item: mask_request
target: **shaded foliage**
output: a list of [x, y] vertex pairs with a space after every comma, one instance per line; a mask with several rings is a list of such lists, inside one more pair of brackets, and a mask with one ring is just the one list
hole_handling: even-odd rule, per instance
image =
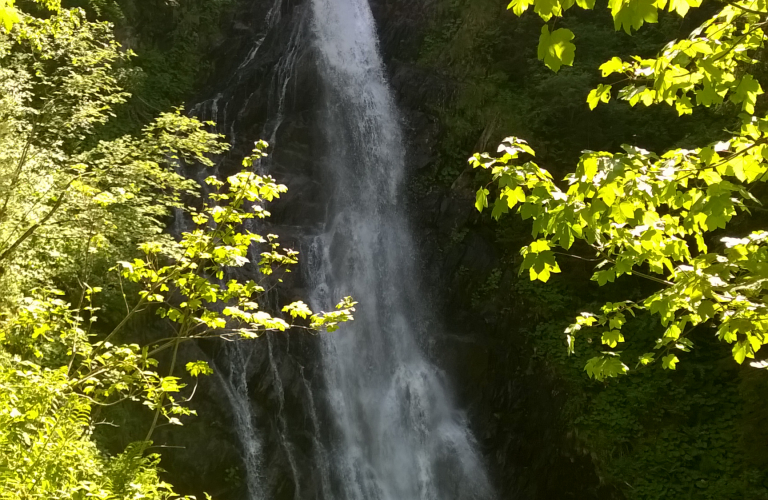
[[[753, 440], [765, 405], [756, 402], [764, 393], [765, 375], [729, 364], [730, 349], [718, 343], [708, 328], [691, 334], [699, 348], [690, 353], [673, 374], [659, 369], [634, 370], [619, 383], [612, 381], [594, 384], [583, 370], [587, 362], [614, 344], [623, 346], [622, 358], [635, 360], [648, 351], [640, 346], [662, 336], [665, 331], [648, 314], [628, 323], [622, 336], [634, 342], [619, 345], [621, 337], [603, 336], [597, 330], [582, 337], [575, 355], [568, 356], [564, 331], [572, 317], [619, 297], [640, 301], [658, 288], [652, 283], [629, 277], [630, 283], [599, 285], [585, 283], [591, 273], [591, 262], [563, 257], [557, 259], [563, 274], [552, 275], [546, 287], [510, 277], [525, 260], [516, 251], [529, 243], [530, 223], [503, 218], [492, 229], [485, 220], [471, 230], [494, 234], [503, 265], [489, 274], [470, 278], [474, 291], [468, 304], [482, 313], [501, 311], [501, 322], [533, 342], [534, 358], [547, 365], [559, 378], [569, 398], [561, 419], [578, 437], [577, 446], [592, 457], [604, 482], [619, 488], [629, 498], [765, 498], [764, 447]], [[460, 167], [462, 152], [484, 149], [511, 133], [534, 144], [538, 161], [558, 179], [571, 170], [583, 149], [611, 151], [626, 141], [653, 150], [693, 146], [722, 138], [726, 127], [737, 125], [741, 104], [727, 103], [676, 119], [678, 112], [665, 106], [635, 110], [591, 92], [601, 82], [599, 66], [613, 56], [636, 54], [649, 59], [670, 39], [685, 34], [719, 10], [714, 3], [690, 12], [682, 21], [677, 14], [659, 13], [656, 26], [647, 26], [631, 37], [614, 31], [609, 12], [570, 10], [549, 29], [569, 28], [575, 35], [576, 55], [572, 66], [564, 66], [555, 74], [543, 67], [536, 52], [542, 23], [529, 15], [518, 19], [496, 2], [472, 1], [441, 1], [442, 13], [426, 40], [421, 60], [449, 77], [454, 100], [433, 105], [445, 129], [438, 159], [427, 177], [461, 189], [473, 177]], [[739, 216], [731, 223], [741, 229], [761, 227]], [[570, 252], [590, 259], [588, 248], [576, 241]], [[457, 227], [455, 234], [466, 234], [468, 227]], [[604, 101], [591, 112], [595, 99]], [[475, 181], [485, 183], [489, 179], [480, 175]], [[762, 75], [762, 64], [752, 69]]]

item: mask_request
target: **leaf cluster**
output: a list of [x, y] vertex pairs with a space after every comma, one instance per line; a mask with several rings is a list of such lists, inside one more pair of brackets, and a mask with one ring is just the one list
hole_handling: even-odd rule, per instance
[[[100, 133], [130, 96], [122, 87], [130, 68], [131, 51], [122, 51], [107, 23], [89, 21], [81, 9], [61, 9], [42, 19], [18, 11], [11, 26], [0, 30], [0, 270], [3, 291], [0, 295], [0, 498], [181, 498], [158, 477], [158, 457], [147, 453], [161, 417], [168, 424], [180, 425], [184, 417], [196, 413], [186, 405], [195, 394], [197, 377], [213, 373], [204, 359], [187, 362], [185, 377], [176, 366], [180, 344], [200, 339], [217, 338], [231, 341], [256, 337], [266, 331], [286, 331], [292, 327], [331, 331], [352, 318], [355, 302], [347, 296], [334, 311], [314, 313], [301, 300], [284, 306], [285, 319], [263, 309], [264, 296], [297, 261], [297, 252], [281, 248], [276, 235], [255, 233], [269, 213], [264, 206], [287, 190], [271, 178], [254, 173], [268, 145], [259, 141], [252, 155], [244, 159], [242, 170], [224, 180], [208, 176], [205, 199], [198, 204], [199, 185], [183, 175], [186, 165], [212, 166], [211, 157], [229, 148], [219, 135], [207, 131], [215, 124], [184, 116], [181, 109], [159, 115], [140, 132], [107, 139]], [[137, 401], [155, 414], [145, 438], [118, 455], [106, 455], [92, 439], [101, 408]], [[126, 326], [145, 311], [156, 313], [171, 333], [167, 338], [133, 343]], [[171, 214], [191, 218], [194, 227], [175, 238], [163, 233]], [[120, 297], [123, 314], [102, 296], [106, 289]], [[170, 363], [161, 370], [157, 357], [168, 350]]]
[[[739, 363], [756, 356], [766, 339], [766, 297], [763, 273], [766, 232], [758, 230], [739, 238], [720, 238], [721, 251], [709, 251], [710, 233], [723, 230], [738, 212], [751, 213], [761, 202], [752, 194], [753, 186], [768, 179], [765, 119], [755, 115], [755, 104], [763, 89], [748, 69], [757, 62], [751, 55], [764, 46], [763, 19], [768, 13], [762, 5], [728, 5], [681, 41], [671, 41], [655, 60], [636, 57], [628, 64], [615, 57], [601, 66], [604, 77], [622, 71], [629, 81], [618, 94], [632, 105], [666, 103], [675, 106], [680, 114], [690, 113], [694, 106], [708, 107], [727, 98], [742, 107], [741, 128], [727, 139], [695, 149], [676, 149], [659, 156], [636, 147], [625, 146], [622, 153], [584, 151], [574, 172], [565, 177], [567, 188], [560, 188], [549, 173], [532, 161], [516, 164], [520, 154], [534, 154], [523, 140], [508, 137], [498, 149], [503, 156], [475, 155], [469, 163], [490, 171], [498, 192], [492, 215], [498, 218], [520, 202], [519, 214], [533, 220], [533, 237], [541, 237], [523, 249], [523, 270], [528, 270], [532, 279], [547, 281], [552, 273], [560, 272], [555, 248], [568, 252], [577, 240], [589, 245], [598, 264], [592, 279], [603, 285], [625, 275], [639, 276], [659, 284], [659, 291], [639, 302], [606, 303], [600, 315], [582, 314], [566, 331], [572, 351], [576, 334], [584, 328], [603, 327], [603, 343], [613, 348], [625, 341], [620, 329], [628, 315], [645, 310], [658, 315], [666, 330], [653, 347], [660, 353], [648, 352], [640, 356], [638, 365], [650, 364], [659, 358], [664, 368], [674, 370], [679, 359], [675, 351], [689, 351], [693, 345], [688, 335], [698, 324], [715, 323], [720, 340], [733, 344], [733, 357]], [[611, 8], [617, 27], [638, 29], [644, 22], [655, 22], [656, 10], [665, 6], [632, 1]], [[607, 351], [587, 363], [586, 371], [599, 380], [629, 371], [616, 352]], [[610, 99], [612, 86], [602, 84], [587, 97], [590, 108]], [[487, 207], [488, 188], [479, 189], [477, 209]], [[669, 8], [684, 16], [688, 7], [672, 3]]]

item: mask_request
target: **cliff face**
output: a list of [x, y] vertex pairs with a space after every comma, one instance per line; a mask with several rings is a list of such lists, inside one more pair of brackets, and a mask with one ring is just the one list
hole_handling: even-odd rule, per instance
[[[412, 176], [408, 199], [421, 247], [422, 270], [440, 317], [443, 334], [432, 341], [432, 353], [438, 364], [450, 374], [462, 408], [467, 411], [477, 437], [481, 443], [500, 498], [531, 499], [566, 498], [622, 498], [615, 490], [601, 486], [590, 457], [578, 449], [571, 430], [566, 429], [560, 415], [568, 395], [560, 380], [535, 351], [522, 330], [531, 329], [531, 315], [521, 303], [490, 300], [484, 303], [476, 297], [492, 275], [496, 287], [512, 287], [517, 270], [500, 262], [505, 249], [500, 247], [495, 227], [474, 210], [475, 185], [465, 162], [455, 166], [460, 173], [449, 183], [428, 182], [445, 156], [446, 121], [450, 120], [451, 105], [458, 97], [460, 83], [450, 77], [449, 69], [424, 63], [424, 45], [446, 3], [437, 1], [423, 3], [391, 0], [372, 3], [379, 20], [382, 45], [407, 132]], [[489, 127], [478, 130], [475, 149], [489, 147]], [[519, 21], [491, 2], [487, 9], [513, 25]], [[510, 131], [493, 131], [493, 137]], [[520, 233], [527, 234], [528, 228], [519, 228]]]
[[[447, 375], [481, 449], [499, 499], [615, 498], [614, 493], [601, 488], [590, 458], [577, 452], [559, 416], [567, 394], [521, 332], [530, 317], [515, 303], [470, 304], [468, 298], [499, 265], [500, 253], [492, 228], [482, 222], [474, 209], [472, 180], [463, 174], [451, 184], [425, 183], [426, 174], [439, 160], [445, 132], [445, 111], [457, 95], [455, 82], [443, 72], [420, 61], [426, 36], [442, 7], [442, 1], [374, 0], [371, 6], [378, 25], [381, 47], [407, 139], [408, 189], [403, 193], [417, 241], [424, 289], [434, 307], [437, 333], [422, 341], [430, 357]], [[248, 480], [256, 474], [266, 499], [321, 499], [321, 470], [317, 466], [319, 446], [332, 437], [329, 411], [321, 403], [317, 337], [303, 332], [266, 336], [243, 347], [213, 342], [189, 348], [188, 356], [201, 354], [211, 360], [219, 374], [201, 383], [194, 405], [200, 416], [158, 438], [177, 447], [164, 450], [163, 464], [173, 482], [189, 493], [207, 491], [223, 499], [245, 499]], [[254, 140], [264, 139], [274, 145], [272, 157], [262, 167], [290, 189], [287, 195], [274, 205], [271, 232], [279, 233], [284, 243], [307, 255], [308, 236], [317, 233], [332, 193], [322, 176], [319, 161], [334, 152], [324, 150], [318, 101], [322, 90], [307, 26], [310, 14], [306, 0], [258, 0], [241, 4], [223, 31], [227, 35], [212, 51], [215, 73], [191, 108], [202, 118], [215, 120], [234, 148], [217, 166], [221, 175], [237, 167], [236, 160], [249, 152]], [[288, 276], [275, 301], [302, 299], [307, 295], [306, 281], [299, 270]], [[502, 287], [511, 281], [509, 272], [496, 276]], [[253, 426], [254, 441], [243, 439], [249, 424]], [[255, 453], [261, 457], [259, 466], [247, 463]]]

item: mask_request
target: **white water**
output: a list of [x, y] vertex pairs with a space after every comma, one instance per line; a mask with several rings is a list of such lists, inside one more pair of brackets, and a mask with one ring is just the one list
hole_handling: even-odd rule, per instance
[[[355, 321], [332, 333], [321, 335], [322, 384], [310, 383], [299, 370], [304, 394], [304, 416], [312, 433], [310, 457], [302, 458], [302, 447], [291, 441], [293, 415], [286, 415], [286, 390], [280, 377], [280, 352], [269, 334], [254, 347], [245, 342], [226, 343], [224, 373], [217, 371], [234, 418], [234, 430], [240, 438], [248, 500], [270, 499], [272, 466], [293, 485], [293, 500], [310, 498], [301, 486], [314, 477], [314, 500], [492, 500], [494, 496], [465, 420], [452, 401], [442, 373], [422, 354], [422, 338], [434, 332], [424, 331], [427, 304], [420, 299], [414, 249], [403, 208], [404, 148], [398, 115], [386, 80], [375, 31], [375, 26], [367, 0], [307, 0], [309, 11], [303, 9], [290, 26], [289, 41], [271, 75], [270, 117], [263, 131], [272, 144], [284, 119], [287, 93], [302, 90], [291, 88], [295, 67], [311, 42], [323, 85], [321, 126], [325, 134], [324, 176], [331, 201], [322, 235], [315, 237], [302, 256], [303, 271], [310, 285], [312, 308], [328, 310], [343, 295], [353, 295], [359, 303]], [[248, 363], [252, 348], [265, 350], [277, 405], [275, 439], [255, 421], [248, 385]], [[235, 123], [243, 118], [255, 91], [242, 103], [218, 95], [194, 109], [204, 117], [231, 124], [231, 140], [235, 137]], [[227, 84], [239, 85], [256, 61], [269, 30], [278, 28], [284, 1], [274, 0], [266, 15], [265, 27]], [[275, 466], [269, 447], [278, 447], [286, 463]], [[313, 462], [314, 471], [304, 469], [307, 458]]]
[[258, 432], [254, 425], [254, 421], [250, 403], [247, 379], [247, 368], [252, 346], [246, 342], [235, 341], [225, 343], [225, 355], [230, 373], [224, 374], [218, 369], [213, 370], [218, 376], [225, 395], [230, 405], [234, 419], [235, 430], [240, 439], [241, 454], [245, 469], [245, 481], [250, 499], [254, 500], [263, 498], [262, 446]]
[[423, 355], [419, 342], [419, 324], [426, 305], [420, 301], [413, 257], [415, 253], [401, 205], [404, 170], [404, 149], [398, 117], [385, 77], [371, 12], [366, 0], [311, 0], [313, 37], [325, 93], [323, 126], [327, 142], [326, 174], [333, 198], [324, 234], [315, 241], [308, 260], [310, 280], [314, 283], [313, 306], [328, 308], [330, 299], [351, 293], [359, 303], [355, 323], [322, 337], [323, 373], [335, 429], [324, 429], [334, 435], [327, 454], [328, 464], [317, 464], [331, 470], [333, 497], [324, 500], [446, 500], [489, 499], [493, 497], [473, 440], [461, 415], [454, 407], [440, 372]]
[[285, 405], [285, 401], [283, 385], [278, 370], [272, 343], [272, 333], [267, 333], [266, 338], [270, 368], [273, 378], [279, 406], [277, 411], [279, 428], [278, 431], [280, 444], [285, 454], [290, 469], [294, 487], [294, 500], [300, 500], [300, 495], [299, 472], [294, 457], [292, 444], [287, 440], [288, 426], [284, 409]]

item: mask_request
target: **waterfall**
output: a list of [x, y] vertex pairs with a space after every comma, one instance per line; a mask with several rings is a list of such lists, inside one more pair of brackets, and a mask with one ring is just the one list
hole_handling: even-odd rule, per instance
[[295, 460], [293, 456], [292, 446], [287, 437], [288, 430], [288, 426], [285, 413], [285, 405], [284, 392], [282, 383], [275, 359], [272, 344], [272, 334], [267, 333], [266, 338], [270, 368], [274, 381], [274, 385], [277, 393], [279, 406], [277, 411], [279, 427], [277, 431], [279, 436], [280, 444], [283, 449], [288, 462], [295, 489], [294, 490], [294, 499], [299, 500], [300, 496], [299, 473]]
[[249, 500], [255, 500], [263, 498], [262, 477], [262, 445], [254, 423], [248, 392], [247, 373], [248, 362], [250, 355], [248, 343], [242, 341], [226, 342], [225, 349], [225, 356], [228, 366], [228, 373], [224, 374], [216, 367], [214, 371], [218, 376], [225, 395], [230, 405], [234, 418], [234, 426], [240, 441], [241, 454], [245, 471], [245, 482], [249, 496]]
[[326, 174], [332, 197], [323, 235], [317, 239], [319, 257], [309, 259], [309, 272], [314, 283], [313, 306], [328, 308], [328, 297], [352, 294], [359, 303], [355, 323], [322, 337], [322, 366], [328, 406], [335, 426], [327, 455], [333, 475], [333, 497], [323, 500], [460, 500], [493, 498], [486, 474], [461, 413], [455, 410], [441, 373], [424, 357], [420, 344], [427, 304], [419, 298], [415, 253], [403, 206], [404, 148], [397, 112], [385, 76], [370, 8], [366, 0], [311, 0], [313, 37], [324, 93], [322, 125], [327, 143]]
[[[245, 472], [246, 500], [281, 498], [294, 500], [492, 500], [495, 497], [463, 414], [453, 403], [445, 376], [427, 358], [423, 347], [435, 333], [428, 302], [420, 295], [416, 254], [404, 207], [405, 152], [399, 118], [379, 51], [374, 21], [367, 0], [262, 0], [265, 6], [258, 14], [261, 25], [232, 75], [194, 110], [206, 117], [218, 118], [234, 146], [266, 137], [277, 153], [259, 167], [283, 178], [291, 192], [307, 193], [312, 213], [306, 226], [292, 228], [293, 234], [303, 234], [300, 241], [304, 299], [308, 294], [313, 310], [329, 310], [337, 299], [350, 294], [359, 302], [355, 320], [336, 331], [310, 338], [307, 335], [303, 349], [289, 353], [283, 335], [266, 335], [251, 347], [247, 342], [227, 342], [216, 362], [224, 371], [219, 376], [226, 402], [231, 407], [233, 431], [239, 441]], [[297, 149], [287, 144], [298, 137], [304, 160], [292, 165]], [[291, 175], [303, 176], [304, 191], [291, 191]]]

